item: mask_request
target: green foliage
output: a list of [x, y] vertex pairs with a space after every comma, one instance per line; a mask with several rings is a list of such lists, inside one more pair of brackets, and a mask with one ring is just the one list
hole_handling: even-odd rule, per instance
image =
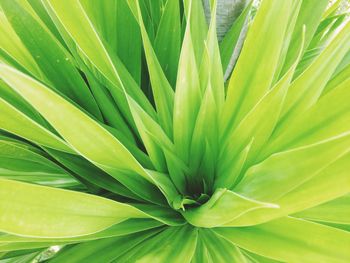
[[252, 2], [241, 2], [239, 9], [219, 42], [217, 29], [222, 26], [222, 0], [201, 1], [197, 0], [0, 0], [0, 262], [194, 262], [306, 262], [345, 263], [350, 261], [350, 26], [347, 13], [338, 12], [341, 0], [329, 6], [327, 0], [264, 0], [258, 5]]

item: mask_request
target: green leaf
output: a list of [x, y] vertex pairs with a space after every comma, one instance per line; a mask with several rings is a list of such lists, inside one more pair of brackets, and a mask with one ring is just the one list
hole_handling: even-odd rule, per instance
[[212, 260], [207, 248], [206, 247], [204, 242], [200, 235], [200, 230], [199, 232], [196, 247], [196, 249], [193, 257], [191, 263], [200, 263], [204, 262], [209, 263], [213, 263], [213, 260]]
[[350, 48], [350, 23], [347, 22], [331, 43], [325, 49], [317, 59], [292, 83], [289, 89], [283, 109], [279, 126], [277, 132], [286, 127], [290, 120], [303, 113], [309, 108], [317, 102], [327, 82], [328, 82], [337, 66]]
[[[159, 118], [159, 122], [161, 126], [171, 139], [172, 136], [172, 119], [173, 109], [174, 93], [166, 77], [158, 60], [148, 36], [146, 29], [143, 23], [143, 19], [138, 1], [130, 1], [134, 3], [137, 3], [135, 7], [137, 9], [138, 19], [140, 26], [145, 54], [146, 58], [152, 86], [153, 95], [155, 102]], [[128, 1], [132, 8], [134, 4], [132, 5], [129, 0]]]
[[301, 5], [294, 28], [293, 29], [291, 38], [286, 56], [283, 67], [280, 74], [282, 76], [290, 67], [293, 63], [297, 57], [299, 52], [302, 35], [303, 28], [306, 27], [305, 36], [305, 44], [303, 50], [307, 48], [312, 38], [316, 31], [321, 19], [323, 13], [329, 1], [325, 0], [305, 0], [301, 1]]
[[270, 258], [264, 257], [258, 254], [252, 253], [245, 250], [241, 249], [248, 260], [248, 262], [257, 263], [281, 263], [281, 261], [275, 260]]
[[83, 61], [91, 67], [95, 74], [102, 78], [104, 82], [111, 91], [113, 96], [123, 108], [124, 114], [132, 126], [132, 120], [128, 109], [124, 91], [134, 98], [151, 116], [154, 116], [154, 111], [152, 106], [126, 68], [117, 56], [112, 56], [100, 38], [96, 29], [90, 20], [81, 4], [78, 0], [70, 1], [44, 0], [46, 7], [49, 11], [55, 22], [56, 26], [60, 26], [61, 31], [66, 37], [65, 41], [69, 41], [72, 46], [73, 51], [82, 57]]
[[325, 203], [315, 207], [303, 211], [295, 214], [293, 216], [305, 219], [310, 220], [321, 222], [327, 222], [339, 224], [346, 224], [350, 225], [350, 210], [348, 209], [350, 205], [350, 195], [348, 194], [334, 200]]
[[230, 189], [232, 189], [234, 185], [242, 179], [242, 172], [246, 165], [247, 159], [253, 143], [255, 138], [253, 137], [246, 147], [242, 149], [239, 153], [235, 155], [235, 157], [231, 162], [227, 162], [228, 158], [225, 160], [218, 162], [218, 174], [215, 179], [214, 188], [223, 187], [227, 187]]
[[271, 156], [262, 162], [254, 166], [249, 169], [240, 183], [235, 187], [235, 191], [245, 196], [258, 200], [266, 202], [273, 202], [302, 184], [311, 178], [331, 164], [349, 152], [350, 138], [350, 134], [346, 133], [324, 141], [283, 152], [277, 153]]
[[244, 27], [247, 22], [248, 17], [251, 11], [251, 8], [253, 1], [250, 2], [239, 16], [234, 22], [230, 30], [226, 34], [220, 43], [220, 51], [223, 71], [225, 72], [226, 80], [231, 72], [232, 71], [227, 71], [230, 64], [235, 65], [239, 54], [234, 54], [234, 52], [238, 52], [240, 48], [240, 39], [244, 34], [242, 31]]
[[56, 135], [46, 129], [31, 119], [11, 105], [4, 100], [0, 98], [0, 128], [4, 130], [17, 135], [35, 143], [41, 145], [51, 148], [66, 152], [73, 153], [73, 150], [68, 146], [66, 142]]
[[100, 111], [94, 99], [75, 66], [70, 55], [55, 38], [40, 20], [35, 19], [33, 12], [28, 4], [21, 4], [18, 0], [10, 1], [5, 0], [0, 3], [2, 7], [17, 35], [35, 60], [41, 70], [45, 75], [44, 82], [49, 86], [53, 87], [54, 90], [58, 90], [76, 102], [96, 117], [101, 119]]
[[129, 218], [145, 218], [147, 216], [132, 206], [95, 196], [82, 193], [27, 184], [8, 180], [0, 179], [0, 206], [2, 213], [0, 216], [0, 230], [8, 233], [36, 237], [45, 237], [58, 238], [71, 237], [91, 234], [105, 229], [115, 224], [123, 221]]
[[285, 18], [290, 16], [293, 1], [280, 1], [266, 0], [262, 2], [257, 14], [249, 31], [236, 66], [232, 74], [227, 91], [227, 95], [223, 111], [222, 122], [222, 135], [224, 139], [230, 131], [232, 131], [242, 119], [271, 87], [274, 74], [279, 62], [280, 54], [283, 44], [284, 36], [289, 20]]
[[[137, 194], [147, 200], [152, 200], [157, 203], [161, 203], [162, 198], [152, 183], [153, 179], [137, 161], [129, 151], [111, 134], [99, 124], [70, 103], [41, 84], [17, 71], [1, 64], [0, 69], [0, 76], [14, 89], [37, 109], [65, 139], [69, 144], [73, 148], [81, 155], [107, 172]], [[62, 114], [56, 114], [55, 107]]]
[[138, 84], [140, 83], [141, 71], [141, 40], [139, 27], [130, 9], [129, 8], [126, 0], [110, 1], [106, 1], [82, 0], [81, 3], [89, 18], [98, 32], [105, 45], [110, 49], [109, 53], [113, 53], [117, 55], [133, 77]]
[[[119, 168], [124, 169], [131, 168], [132, 171], [139, 172], [142, 170], [140, 166], [135, 160], [133, 156], [127, 151], [123, 145], [119, 142], [96, 122], [73, 105], [38, 82], [23, 74], [2, 64], [0, 73], [2, 78], [15, 90], [37, 109], [76, 150], [99, 164], [111, 167], [115, 160], [119, 160]], [[95, 142], [92, 144], [90, 140], [81, 136], [81, 132], [86, 132], [86, 136], [93, 138]], [[55, 108], [60, 109], [62, 114], [57, 114], [51, 109]], [[100, 150], [102, 145], [109, 149], [109, 152]], [[74, 122], [74, 129], [66, 120], [73, 124]], [[107, 142], [102, 140], [103, 137]], [[100, 151], [97, 155], [96, 151]]]
[[60, 41], [62, 45], [66, 47], [64, 41], [59, 33], [59, 32], [54, 23], [47, 12], [44, 5], [41, 0], [28, 0], [28, 2], [37, 15], [40, 19], [51, 32], [55, 37], [56, 39]]
[[[196, 188], [203, 183], [200, 177], [195, 178], [197, 174], [202, 174], [206, 184], [209, 186], [213, 185], [218, 152], [218, 131], [217, 127], [219, 115], [218, 114], [219, 111], [218, 106], [215, 102], [214, 93], [212, 89], [212, 86], [209, 82], [203, 98], [195, 124], [194, 130], [191, 143], [190, 154], [191, 157], [189, 165], [189, 173], [191, 176], [188, 181], [190, 187]], [[208, 125], [213, 125], [212, 129], [208, 130]]]
[[[203, 241], [207, 249], [212, 262], [237, 262], [248, 263], [249, 261], [245, 256], [240, 250], [240, 249], [233, 244], [217, 234], [213, 231], [204, 229], [199, 231], [199, 236]], [[225, 253], [222, 252], [225, 251]]]
[[72, 175], [88, 187], [92, 184], [93, 185], [107, 190], [113, 193], [127, 197], [132, 199], [141, 201], [142, 199], [123, 185], [110, 176], [105, 172], [94, 165], [85, 159], [79, 156], [65, 153], [45, 148], [45, 151], [57, 161], [61, 164], [68, 168]]
[[128, 99], [131, 111], [134, 117], [134, 119], [149, 155], [155, 165], [158, 169], [158, 171], [164, 171], [169, 170], [169, 174], [172, 181], [171, 183], [165, 174], [160, 177], [155, 172], [154, 174], [166, 184], [161, 187], [165, 190], [164, 186], [169, 189], [166, 196], [171, 198], [175, 194], [169, 194], [177, 191], [168, 187], [172, 185], [173, 182], [175, 186], [181, 193], [185, 193], [185, 179], [184, 174], [182, 171], [182, 166], [184, 166], [179, 158], [175, 156], [175, 152], [174, 145], [157, 122], [153, 120], [150, 116], [139, 107], [136, 102], [129, 97]]
[[153, 218], [169, 226], [180, 226], [186, 224], [185, 220], [183, 218], [180, 213], [169, 207], [150, 204], [136, 203], [132, 203], [133, 206], [142, 211], [149, 217]]
[[[203, 7], [203, 3], [201, 1], [191, 0], [184, 0], [183, 3], [184, 14], [184, 18], [186, 21], [190, 28], [188, 30], [194, 47], [195, 47], [194, 52], [195, 59], [197, 67], [199, 68], [203, 54], [205, 46], [205, 42], [207, 34], [208, 28]], [[181, 65], [179, 62], [179, 68]]]
[[150, 130], [149, 126], [157, 127], [158, 133], [153, 135], [159, 136], [159, 133], [163, 133], [162, 128], [146, 113], [142, 109], [131, 97], [128, 97], [128, 101], [131, 112], [137, 128], [142, 139], [143, 143], [152, 162], [157, 171], [162, 172], [166, 172], [166, 167], [165, 158], [161, 148], [153, 139], [150, 135], [148, 131]]
[[262, 151], [259, 160], [264, 159], [273, 153], [301, 146], [319, 142], [346, 132], [350, 129], [350, 107], [348, 100], [350, 93], [349, 87], [350, 79], [348, 79], [338, 85], [325, 95], [313, 106], [303, 114], [297, 116], [288, 125], [289, 128], [271, 137], [269, 142]]
[[307, 263], [322, 262], [327, 262], [331, 263], [340, 262], [346, 262], [350, 257], [349, 244], [350, 246], [350, 233], [322, 225], [302, 220], [290, 218], [283, 218], [257, 226], [251, 227], [229, 228], [218, 228], [213, 231], [222, 236], [236, 245], [257, 254], [286, 262], [303, 262]]
[[189, 161], [189, 152], [192, 134], [193, 133], [194, 125], [199, 109], [201, 98], [201, 93], [197, 66], [191, 34], [191, 25], [192, 21], [188, 20], [187, 22], [185, 35], [181, 51], [179, 65], [174, 102], [173, 130], [175, 147], [177, 153], [187, 165]]
[[37, 258], [40, 255], [41, 251], [32, 252], [32, 250], [26, 250], [26, 254], [25, 251], [20, 254], [12, 254], [12, 255], [7, 253], [6, 252], [5, 257], [0, 257], [0, 259], [4, 259], [3, 258], [5, 259], [0, 261], [2, 262], [11, 263], [20, 263], [31, 262]]
[[334, 14], [337, 10], [341, 4], [342, 2], [342, 0], [336, 0], [338, 1], [334, 1], [328, 8], [324, 13], [322, 17], [322, 18], [326, 18]]
[[198, 227], [203, 227], [208, 228], [220, 226], [230, 222], [238, 218], [248, 212], [257, 209], [264, 209], [266, 214], [269, 209], [275, 209], [279, 207], [273, 204], [265, 203], [250, 199], [231, 191], [224, 189], [217, 189], [208, 202], [204, 204], [197, 208], [192, 208], [183, 212], [182, 213], [185, 219], [191, 224]]
[[225, 95], [224, 80], [223, 72], [221, 69], [222, 64], [220, 56], [220, 51], [217, 37], [217, 33], [216, 28], [217, 28], [216, 21], [216, 0], [212, 4], [212, 16], [210, 24], [203, 54], [202, 62], [200, 68], [199, 78], [202, 91], [205, 91], [209, 84], [210, 85], [218, 108], [220, 111], [223, 104]]
[[[320, 30], [313, 38], [309, 46], [309, 49], [306, 51], [302, 60], [298, 66], [295, 77], [298, 77], [301, 73], [305, 71], [308, 66], [312, 63], [329, 44], [333, 39], [337, 35], [344, 24], [346, 20], [346, 15], [344, 14], [331, 18], [333, 19], [326, 19], [332, 21], [322, 29], [321, 24], [318, 29]], [[342, 65], [338, 64], [337, 69]], [[333, 72], [336, 73], [336, 71]]]
[[149, 219], [129, 219], [118, 224], [114, 225], [110, 227], [105, 230], [93, 234], [75, 237], [67, 238], [38, 238], [18, 236], [7, 234], [0, 234], [0, 251], [15, 251], [19, 249], [27, 249], [32, 248], [36, 249], [46, 247], [53, 245], [59, 245], [72, 244], [94, 240], [98, 240], [106, 238], [117, 237], [128, 235], [141, 232], [150, 229], [154, 229], [161, 226], [163, 224], [155, 220]]
[[0, 11], [0, 34], [7, 37], [2, 37], [0, 40], [0, 46], [10, 57], [14, 59], [29, 72], [34, 75], [42, 77], [42, 73], [39, 68], [35, 61], [29, 52], [23, 44], [18, 36], [7, 19], [3, 11]]
[[172, 87], [175, 87], [178, 64], [180, 52], [181, 42], [181, 35], [180, 10], [179, 1], [173, 0], [167, 0], [165, 4], [164, 9], [159, 25], [155, 39], [154, 44], [154, 49], [156, 54], [164, 72], [168, 80]]
[[[350, 67], [350, 63], [346, 66], [339, 72], [329, 81], [324, 89], [322, 96], [328, 92], [339, 85], [343, 82], [345, 82], [348, 78], [349, 80]], [[348, 53], [350, 54], [350, 52]], [[350, 55], [348, 56], [350, 57]]]
[[[71, 1], [66, 1], [48, 0], [47, 2], [56, 14], [59, 20], [76, 43], [90, 60], [109, 81], [117, 86], [120, 80], [112, 61], [100, 38], [99, 37], [97, 32], [90, 21], [81, 3], [77, 0]], [[69, 12], [65, 12], [68, 10], [69, 8]]]
[[258, 224], [277, 218], [289, 215], [321, 204], [349, 193], [350, 189], [350, 182], [348, 176], [348, 171], [350, 167], [350, 154], [348, 153], [324, 169], [320, 171], [311, 178], [278, 199], [274, 201], [281, 208], [272, 210], [267, 213], [263, 210], [258, 210], [246, 213], [246, 214], [231, 223], [237, 226], [246, 226]]
[[[296, 62], [282, 79], [269, 91], [243, 119], [228, 138], [228, 143], [220, 149], [220, 160], [218, 163], [218, 175], [216, 179], [216, 185], [220, 187], [232, 187], [236, 181], [240, 179], [240, 173], [244, 166], [245, 162], [247, 167], [252, 162], [263, 146], [268, 140], [274, 129], [279, 117], [286, 94], [295, 69]], [[261, 119], [267, 116], [269, 116], [268, 120], [262, 122]]]
[[180, 227], [174, 227], [168, 228], [145, 242], [140, 244], [127, 254], [123, 257], [120, 258], [116, 261], [122, 262], [135, 261], [144, 263], [149, 262], [161, 263], [162, 262], [183, 262], [187, 263], [191, 262], [196, 246], [197, 238], [198, 234], [198, 230], [191, 226], [187, 225]]
[[123, 117], [123, 113], [117, 106], [107, 88], [106, 89], [86, 67], [85, 74], [90, 85], [92, 93], [94, 96], [100, 108], [106, 123], [110, 126], [114, 127], [124, 135], [123, 137], [128, 141], [135, 144], [135, 138], [133, 132], [131, 128]]
[[2, 99], [12, 106], [17, 110], [27, 116], [31, 119], [50, 131], [52, 131], [52, 127], [50, 127], [41, 115], [27, 102], [17, 93], [2, 80], [0, 80], [0, 91], [1, 99]]
[[75, 263], [93, 261], [97, 259], [101, 262], [110, 262], [127, 253], [140, 243], [145, 242], [151, 237], [155, 235], [160, 230], [153, 230], [130, 235], [119, 237], [110, 238], [82, 243], [62, 251], [62, 253], [59, 253], [51, 262], [55, 263], [59, 263], [70, 262]]
[[334, 73], [334, 75], [338, 74], [339, 73], [343, 70], [348, 66], [350, 65], [350, 52], [349, 50], [347, 54], [346, 54]]
[[53, 162], [43, 156], [44, 153], [37, 150], [36, 149], [24, 144], [16, 142], [12, 142], [0, 139], [0, 161], [2, 165], [0, 168], [0, 174], [1, 178], [11, 179], [15, 180], [24, 181], [50, 186], [67, 188], [75, 186], [79, 186], [79, 183], [64, 170]]

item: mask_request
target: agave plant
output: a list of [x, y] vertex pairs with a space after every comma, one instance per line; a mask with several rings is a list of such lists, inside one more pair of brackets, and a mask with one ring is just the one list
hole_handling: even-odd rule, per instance
[[[350, 25], [345, 14], [335, 13], [340, 1], [328, 8], [328, 0], [263, 0], [257, 9], [247, 2], [218, 41], [217, 34], [217, 6], [216, 1], [184, 0], [0, 0], [0, 258], [0, 262], [194, 262], [311, 262], [350, 262]], [[224, 73], [230, 74], [227, 82]]]

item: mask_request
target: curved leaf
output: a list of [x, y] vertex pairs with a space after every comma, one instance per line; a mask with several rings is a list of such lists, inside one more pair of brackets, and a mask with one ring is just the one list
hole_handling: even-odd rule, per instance
[[218, 189], [213, 195], [210, 200], [206, 203], [197, 208], [193, 208], [186, 210], [182, 213], [184, 217], [189, 223], [198, 227], [203, 227], [208, 228], [220, 226], [228, 223], [250, 211], [258, 209], [264, 209], [266, 214], [271, 209], [278, 209], [277, 205], [267, 203], [259, 202], [255, 200], [249, 199], [243, 196], [225, 189]]
[[307, 263], [322, 262], [336, 263], [347, 262], [350, 257], [350, 253], [349, 249], [350, 243], [350, 233], [322, 225], [302, 220], [290, 218], [283, 218], [257, 226], [251, 227], [229, 228], [218, 228], [214, 231], [236, 245], [254, 253], [262, 255], [274, 259], [292, 263], [303, 262]]
[[0, 209], [2, 212], [0, 215], [0, 231], [20, 235], [39, 237], [64, 238], [92, 234], [96, 232], [101, 231], [115, 224], [123, 221], [129, 218], [143, 218], [147, 217], [144, 213], [129, 205], [117, 202], [96, 196], [65, 190], [34, 185], [8, 180], [0, 179]]
[[66, 142], [31, 119], [11, 105], [4, 100], [0, 98], [0, 128], [4, 130], [17, 135], [40, 145], [46, 146], [50, 148], [56, 149], [63, 152], [74, 153], [74, 151], [68, 146]]

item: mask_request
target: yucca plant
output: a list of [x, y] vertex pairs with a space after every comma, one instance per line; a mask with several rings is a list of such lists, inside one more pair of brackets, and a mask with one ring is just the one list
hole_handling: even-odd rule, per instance
[[[328, 0], [263, 0], [258, 7], [242, 0], [229, 21], [215, 17], [226, 13], [221, 8], [229, 1], [167, 0], [0, 0], [0, 243], [0, 262], [177, 262], [276, 262], [315, 263], [350, 262], [350, 24], [345, 13], [335, 13], [340, 1], [327, 8]], [[217, 23], [230, 23], [217, 38]]]

